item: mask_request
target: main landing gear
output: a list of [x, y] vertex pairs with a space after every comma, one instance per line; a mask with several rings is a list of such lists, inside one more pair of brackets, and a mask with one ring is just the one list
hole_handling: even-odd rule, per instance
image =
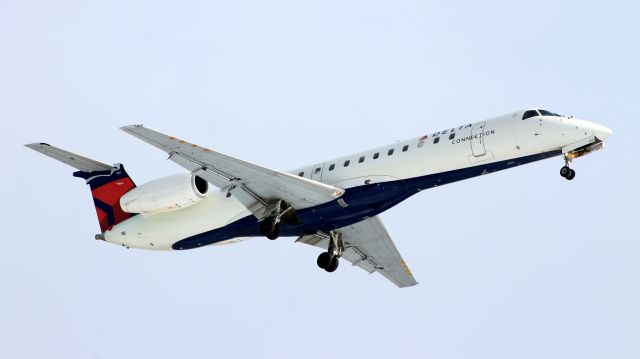
[[271, 240], [274, 240], [278, 238], [280, 234], [281, 223], [283, 220], [286, 224], [293, 225], [297, 225], [302, 223], [297, 217], [295, 209], [283, 200], [278, 200], [270, 205], [266, 213], [272, 213], [264, 218], [260, 225], [260, 233]]
[[271, 240], [274, 240], [278, 238], [280, 233], [280, 218], [270, 216], [265, 218], [260, 225], [260, 233], [264, 236]]
[[574, 179], [576, 174], [575, 170], [571, 169], [569, 166], [573, 158], [571, 157], [570, 153], [568, 153], [564, 155], [565, 161], [565, 166], [563, 166], [560, 170], [560, 175], [566, 179], [568, 180], [572, 180]]
[[320, 254], [317, 259], [317, 265], [322, 269], [328, 272], [334, 272], [338, 267], [339, 263], [339, 259], [344, 251], [344, 243], [342, 238], [342, 234], [331, 231], [329, 234], [329, 246], [327, 251]]

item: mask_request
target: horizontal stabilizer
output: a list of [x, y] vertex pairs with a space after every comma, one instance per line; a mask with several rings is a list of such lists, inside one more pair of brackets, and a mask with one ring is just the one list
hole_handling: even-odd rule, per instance
[[113, 166], [55, 147], [45, 143], [32, 143], [25, 146], [68, 165], [78, 170], [72, 174], [74, 177], [78, 177], [86, 180], [86, 182], [90, 187], [96, 212], [102, 233], [108, 231], [115, 225], [135, 215], [124, 212], [120, 205], [120, 198], [126, 193], [135, 187], [135, 185], [121, 164], [117, 164]]
[[115, 167], [68, 151], [50, 145], [45, 143], [33, 143], [31, 144], [26, 144], [25, 146], [52, 158], [71, 166], [81, 171], [88, 172], [112, 170]]

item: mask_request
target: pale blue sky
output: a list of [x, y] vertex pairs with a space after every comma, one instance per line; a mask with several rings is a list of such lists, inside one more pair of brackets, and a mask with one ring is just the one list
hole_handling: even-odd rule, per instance
[[[428, 2], [424, 1], [229, 1], [0, 1], [0, 147], [5, 156], [1, 193], [3, 200], [0, 263], [0, 358], [96, 358], [329, 357], [398, 358], [640, 358], [640, 268], [638, 168], [640, 7], [633, 1]], [[182, 170], [162, 153], [116, 129], [137, 122], [255, 162], [284, 170], [535, 105], [600, 123], [614, 129], [605, 150], [574, 162], [578, 177], [570, 183], [559, 176], [559, 158], [423, 192], [381, 216], [420, 284], [400, 291], [381, 277], [343, 265], [333, 275], [320, 271], [314, 264], [318, 251], [285, 238], [272, 242], [260, 238], [240, 244], [178, 252], [129, 250], [92, 240], [98, 228], [88, 188], [71, 174], [71, 169], [20, 146], [41, 140], [108, 162], [123, 162], [137, 184]]]

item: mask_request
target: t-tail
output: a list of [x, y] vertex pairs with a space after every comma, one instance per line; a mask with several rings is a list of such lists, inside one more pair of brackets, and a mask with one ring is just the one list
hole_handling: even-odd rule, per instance
[[25, 145], [25, 146], [73, 167], [77, 169], [72, 176], [83, 178], [90, 187], [101, 231], [103, 233], [115, 225], [135, 215], [124, 211], [120, 205], [120, 198], [127, 192], [136, 187], [134, 183], [125, 170], [122, 164], [116, 164], [112, 166], [44, 143], [34, 143]]

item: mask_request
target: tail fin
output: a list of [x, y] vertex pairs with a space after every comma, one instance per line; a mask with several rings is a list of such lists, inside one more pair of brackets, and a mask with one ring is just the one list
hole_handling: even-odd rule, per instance
[[103, 233], [115, 225], [135, 215], [124, 211], [120, 205], [120, 198], [127, 192], [136, 187], [134, 183], [129, 176], [121, 164], [116, 164], [111, 169], [102, 171], [77, 171], [73, 173], [73, 176], [85, 179], [91, 190], [96, 211], [101, 230]]
[[135, 185], [121, 164], [111, 166], [44, 143], [25, 144], [25, 146], [71, 166], [77, 169], [73, 176], [85, 179], [91, 190], [96, 211], [101, 230], [103, 233], [115, 225], [135, 215], [123, 211], [119, 202], [120, 198], [127, 192], [136, 187]]

